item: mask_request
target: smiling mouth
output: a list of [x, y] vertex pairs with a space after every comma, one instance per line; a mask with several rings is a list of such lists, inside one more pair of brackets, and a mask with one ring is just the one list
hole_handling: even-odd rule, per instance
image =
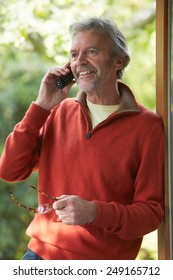
[[91, 71], [85, 70], [86, 71], [82, 71], [78, 73], [79, 78], [80, 77], [84, 77], [87, 76], [91, 74], [95, 74], [95, 71]]

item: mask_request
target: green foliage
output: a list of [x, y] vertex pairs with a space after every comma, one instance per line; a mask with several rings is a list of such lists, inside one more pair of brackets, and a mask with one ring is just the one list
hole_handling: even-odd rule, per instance
[[156, 252], [153, 252], [149, 249], [145, 248], [141, 248], [139, 255], [140, 258], [138, 259], [147, 260], [153, 260], [157, 259], [155, 258], [155, 254], [154, 253]]
[[[26, 251], [26, 247], [29, 240], [25, 233], [26, 229], [33, 217], [33, 214], [24, 209], [17, 206], [10, 196], [9, 189], [12, 189], [17, 200], [25, 205], [32, 206], [37, 206], [37, 195], [33, 192], [31, 190], [28, 186], [30, 180], [27, 182], [18, 183], [8, 185], [8, 183], [1, 181], [0, 194], [1, 199], [0, 208], [0, 249], [1, 247], [0, 254], [0, 259], [8, 259], [6, 260], [21, 259], [24, 251]], [[32, 182], [36, 184], [37, 178], [36, 174], [32, 177]]]
[[[155, 13], [154, 9], [155, 1], [151, 0], [132, 0], [126, 1], [116, 0], [81, 0], [77, 1], [71, 0], [8, 0], [0, 1], [0, 73], [0, 151], [2, 151], [6, 137], [12, 130], [15, 124], [21, 120], [30, 103], [36, 98], [40, 83], [43, 76], [47, 69], [55, 65], [61, 65], [68, 61], [70, 39], [68, 35], [68, 27], [73, 21], [82, 17], [103, 15], [113, 19], [123, 32], [127, 39], [131, 55], [131, 62], [126, 71], [123, 79], [133, 90], [138, 100], [151, 109], [155, 109]], [[27, 247], [28, 238], [25, 234], [25, 230], [32, 219], [33, 215], [15, 205], [11, 200], [7, 189], [12, 185], [0, 180], [0, 195], [1, 199], [0, 208], [0, 259], [20, 259]], [[36, 194], [25, 187], [29, 182], [37, 185], [37, 175], [35, 174], [25, 182], [15, 183], [14, 189], [18, 199], [28, 205], [36, 205]], [[71, 92], [72, 97], [75, 93], [75, 87]]]

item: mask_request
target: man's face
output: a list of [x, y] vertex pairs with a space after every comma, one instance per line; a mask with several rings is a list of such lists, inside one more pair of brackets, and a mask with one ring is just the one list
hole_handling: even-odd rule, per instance
[[95, 33], [90, 31], [84, 31], [76, 34], [73, 39], [70, 53], [71, 55], [71, 67], [77, 83], [80, 90], [87, 92], [95, 91], [112, 82], [115, 82], [116, 72], [115, 63], [115, 58], [111, 58], [110, 55], [111, 51], [111, 47], [110, 43], [106, 37], [99, 33]]

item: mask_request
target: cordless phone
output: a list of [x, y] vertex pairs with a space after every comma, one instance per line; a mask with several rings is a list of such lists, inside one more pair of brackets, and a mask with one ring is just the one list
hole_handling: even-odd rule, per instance
[[66, 86], [73, 81], [74, 77], [72, 71], [71, 71], [65, 75], [62, 75], [57, 78], [55, 84], [56, 82], [56, 86], [60, 89], [62, 89]]

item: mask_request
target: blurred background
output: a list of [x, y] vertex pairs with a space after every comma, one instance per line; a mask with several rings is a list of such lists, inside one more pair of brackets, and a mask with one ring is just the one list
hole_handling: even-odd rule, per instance
[[[130, 0], [126, 1], [118, 0], [36, 0], [0, 0], [0, 110], [0, 153], [2, 152], [7, 135], [12, 131], [16, 123], [20, 121], [32, 101], [36, 99], [41, 80], [46, 71], [51, 67], [57, 65], [62, 65], [68, 61], [69, 57], [69, 53], [70, 39], [68, 33], [68, 26], [74, 21], [84, 17], [97, 16], [103, 15], [114, 20], [124, 35], [128, 43], [131, 57], [131, 62], [124, 73], [123, 81], [129, 85], [133, 91], [138, 101], [154, 111], [155, 109], [155, 47], [156, 40], [155, 23], [155, 1], [151, 0]], [[33, 206], [37, 206], [37, 194], [27, 186], [31, 184], [37, 185], [37, 174], [35, 173], [27, 180], [22, 182], [11, 184], [0, 180], [0, 260], [13, 260], [20, 259], [27, 248], [28, 238], [25, 233], [26, 229], [33, 217], [33, 214], [17, 206], [11, 200], [8, 189], [12, 187], [17, 199], [26, 205]], [[138, 259], [157, 259], [157, 231], [146, 236], [139, 254]], [[76, 90], [75, 85], [69, 94], [75, 96]]]

